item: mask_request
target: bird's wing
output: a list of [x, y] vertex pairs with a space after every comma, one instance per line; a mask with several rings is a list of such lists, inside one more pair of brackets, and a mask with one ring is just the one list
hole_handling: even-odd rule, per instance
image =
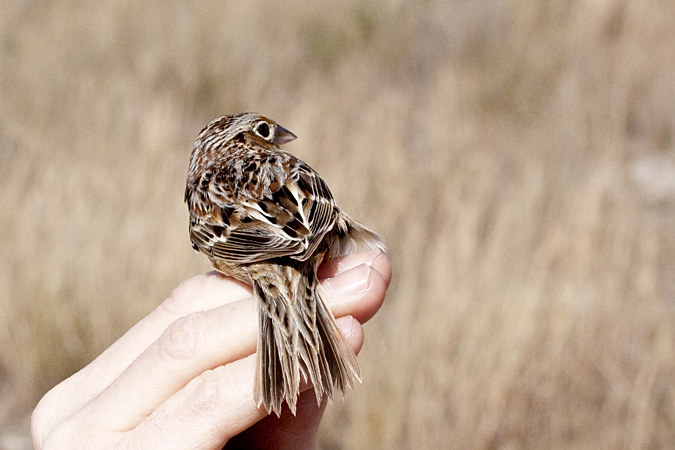
[[270, 192], [259, 199], [249, 198], [236, 204], [212, 197], [213, 208], [205, 218], [203, 214], [191, 221], [191, 239], [195, 248], [200, 248], [212, 257], [223, 259], [232, 263], [252, 263], [283, 256], [290, 256], [299, 260], [305, 260], [314, 252], [326, 233], [334, 226], [338, 210], [326, 183], [309, 166], [300, 162], [276, 192]]
[[303, 222], [311, 233], [304, 251], [294, 257], [300, 260], [306, 259], [314, 252], [326, 233], [334, 227], [339, 211], [334, 199], [325, 181], [312, 169], [304, 163], [300, 163], [293, 175], [292, 189], [296, 190], [296, 195], [299, 199], [299, 213], [303, 218]]

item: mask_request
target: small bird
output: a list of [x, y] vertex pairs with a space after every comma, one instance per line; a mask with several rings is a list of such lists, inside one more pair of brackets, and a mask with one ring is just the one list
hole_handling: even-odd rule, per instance
[[316, 276], [320, 264], [356, 251], [371, 250], [386, 251], [381, 237], [340, 210], [324, 180], [308, 164], [279, 147], [297, 138], [294, 134], [267, 117], [256, 113], [239, 113], [225, 116], [212, 121], [199, 134], [192, 151], [186, 185], [185, 198], [190, 214], [190, 238], [194, 249], [206, 255], [218, 271], [253, 286], [259, 318], [259, 334], [257, 344], [257, 366], [254, 395], [258, 405], [280, 416], [284, 399], [295, 416], [301, 375], [313, 385], [318, 404], [325, 393], [331, 400], [336, 389], [344, 396], [347, 388], [352, 387], [355, 379], [361, 380], [360, 369], [354, 353], [342, 334], [324, 300], [324, 292]]

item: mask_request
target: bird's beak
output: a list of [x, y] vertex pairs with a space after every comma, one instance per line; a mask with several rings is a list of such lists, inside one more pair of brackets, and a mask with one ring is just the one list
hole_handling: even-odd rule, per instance
[[276, 145], [280, 146], [293, 140], [297, 138], [293, 133], [281, 126], [277, 124], [275, 133], [274, 142]]

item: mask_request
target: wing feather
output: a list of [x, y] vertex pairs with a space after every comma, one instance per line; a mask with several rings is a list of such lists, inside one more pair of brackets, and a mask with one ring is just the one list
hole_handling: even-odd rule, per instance
[[211, 197], [214, 206], [208, 215], [199, 218], [193, 217], [190, 228], [190, 232], [193, 245], [199, 248], [212, 258], [220, 258], [232, 263], [254, 263], [277, 257], [288, 256], [302, 261], [310, 257], [322, 241], [324, 236], [334, 225], [339, 211], [326, 184], [315, 171], [297, 159], [296, 168], [276, 191], [258, 198], [250, 198], [236, 203], [217, 194]]

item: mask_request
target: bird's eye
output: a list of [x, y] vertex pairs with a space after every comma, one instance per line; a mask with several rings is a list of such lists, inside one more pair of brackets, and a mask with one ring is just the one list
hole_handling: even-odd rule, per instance
[[270, 129], [269, 125], [265, 122], [261, 122], [256, 128], [255, 130], [258, 135], [265, 139], [268, 139], [270, 135]]

